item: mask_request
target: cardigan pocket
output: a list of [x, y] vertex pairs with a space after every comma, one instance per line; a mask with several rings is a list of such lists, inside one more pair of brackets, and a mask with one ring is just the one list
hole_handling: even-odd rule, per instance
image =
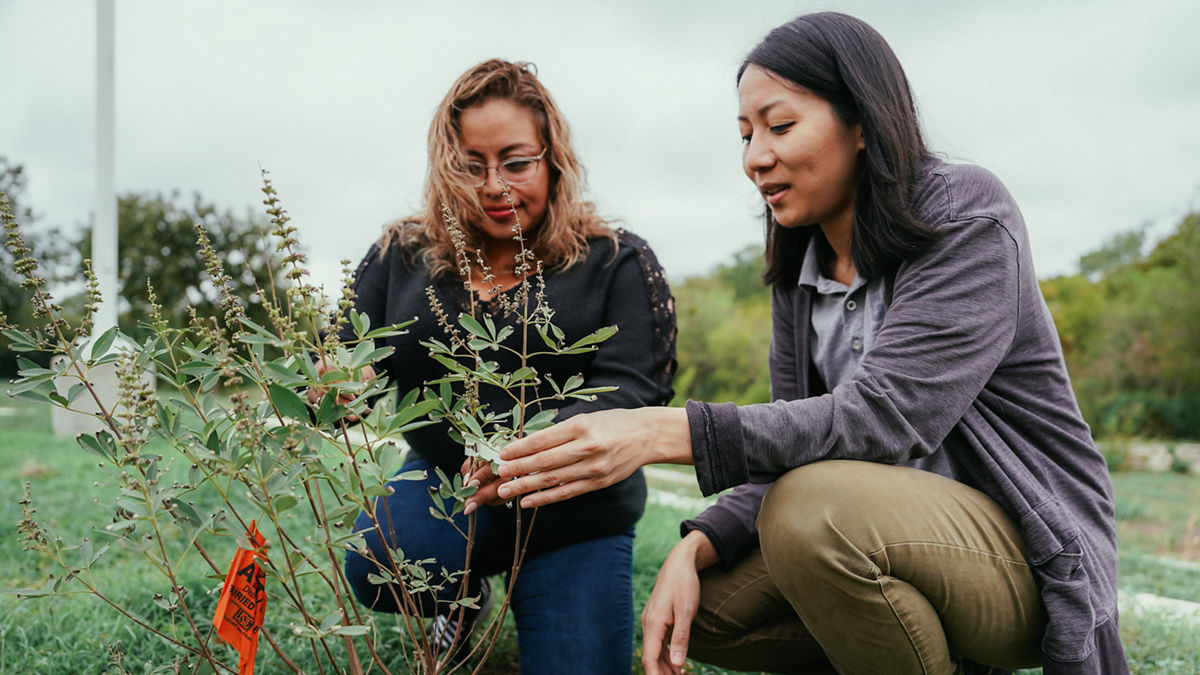
[[1060, 503], [1052, 499], [1040, 504], [1022, 517], [1020, 524], [1048, 619], [1042, 645], [1043, 652], [1055, 660], [1065, 662], [1080, 662], [1095, 650], [1094, 626], [1095, 614], [1091, 601], [1090, 586], [1088, 575], [1082, 564], [1083, 556], [1079, 530]]
[[1021, 517], [1019, 526], [1027, 547], [1030, 563], [1035, 566], [1040, 566], [1064, 551], [1065, 545], [1078, 539], [1080, 533], [1078, 527], [1059, 501], [1055, 499], [1050, 499], [1034, 507]]
[[1079, 662], [1087, 658], [1095, 648], [1095, 613], [1091, 603], [1089, 577], [1082, 565], [1082, 553], [1078, 539], [1066, 543], [1062, 551], [1057, 555], [1032, 568], [1039, 586], [1048, 621], [1042, 644], [1043, 652], [1057, 661], [1066, 662]]

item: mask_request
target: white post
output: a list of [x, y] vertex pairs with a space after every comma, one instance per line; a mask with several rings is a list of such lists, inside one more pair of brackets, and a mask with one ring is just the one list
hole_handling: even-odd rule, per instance
[[[93, 316], [93, 340], [118, 323], [119, 301], [117, 202], [114, 184], [115, 155], [114, 128], [114, 71], [115, 61], [114, 38], [114, 0], [97, 0], [96, 102], [95, 197], [91, 262], [101, 295], [101, 301]], [[96, 415], [100, 408], [94, 402], [82, 399], [75, 403], [77, 412], [55, 407], [52, 412], [52, 428], [58, 436], [68, 436], [99, 431], [103, 427]], [[118, 390], [115, 367], [112, 363], [89, 369], [87, 375], [97, 394], [110, 409]], [[71, 377], [59, 377], [56, 383], [61, 394], [75, 382]], [[84, 350], [83, 357], [102, 355], [92, 353], [93, 342]], [[55, 359], [66, 360], [65, 354]]]
[[96, 151], [95, 208], [92, 238], [92, 267], [98, 281], [102, 302], [94, 318], [95, 334], [99, 334], [116, 325], [119, 310], [117, 202], [114, 186], [115, 155], [114, 150], [114, 50], [114, 0], [97, 0], [96, 105]]

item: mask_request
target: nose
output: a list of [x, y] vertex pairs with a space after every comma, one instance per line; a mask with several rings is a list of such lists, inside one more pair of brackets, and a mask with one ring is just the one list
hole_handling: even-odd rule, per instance
[[775, 162], [776, 158], [768, 141], [762, 138], [763, 134], [753, 134], [743, 150], [743, 166], [745, 174], [753, 180], [756, 174], [769, 170]]
[[487, 167], [484, 185], [479, 188], [486, 196], [498, 196], [502, 194], [504, 190], [504, 182], [499, 173], [499, 168]]

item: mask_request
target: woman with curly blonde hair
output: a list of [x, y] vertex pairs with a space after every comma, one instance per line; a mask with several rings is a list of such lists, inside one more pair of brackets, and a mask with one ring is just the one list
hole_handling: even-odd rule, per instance
[[[502, 321], [506, 296], [531, 272], [520, 254], [524, 245], [544, 268], [545, 297], [569, 343], [611, 324], [620, 330], [594, 352], [532, 362], [540, 374], [560, 382], [581, 373], [587, 387], [618, 387], [590, 401], [556, 401], [558, 421], [593, 410], [661, 405], [670, 399], [674, 360], [674, 314], [663, 271], [645, 242], [626, 231], [610, 228], [583, 197], [583, 170], [571, 146], [568, 124], [530, 65], [491, 59], [467, 71], [452, 86], [434, 116], [429, 135], [429, 168], [423, 212], [390, 225], [364, 258], [355, 276], [356, 306], [376, 326], [418, 318], [407, 334], [384, 341], [395, 350], [381, 365], [401, 391], [419, 387], [446, 374], [420, 341], [445, 338], [431, 309], [428, 293], [450, 312], [487, 313]], [[539, 511], [510, 600], [516, 620], [522, 673], [629, 673], [632, 659], [632, 533], [647, 496], [644, 479], [639, 471], [603, 490]], [[433, 468], [459, 472], [466, 455], [439, 424], [406, 433], [411, 452], [401, 472], [426, 468], [429, 481], [396, 481], [394, 494], [380, 500], [375, 515], [386, 531], [366, 531], [369, 554], [348, 553], [345, 572], [359, 600], [375, 610], [397, 612], [396, 594], [370, 578], [387, 577], [373, 560], [388, 560], [385, 548], [400, 549], [409, 560], [436, 559], [434, 572], [467, 568], [465, 541], [449, 523], [431, 518], [428, 486], [436, 484]], [[509, 570], [517, 537], [515, 511], [496, 496], [498, 481], [485, 481], [469, 510], [477, 517], [467, 593], [486, 605], [491, 593], [486, 577]], [[419, 597], [421, 611], [433, 616], [432, 636], [441, 649], [463, 649], [480, 611], [445, 613], [446, 604]], [[501, 390], [483, 386], [480, 401], [501, 412], [512, 406]], [[501, 369], [512, 372], [520, 366], [497, 352]], [[475, 264], [461, 266], [456, 255], [460, 247]], [[442, 601], [460, 597], [456, 587], [444, 589]], [[442, 213], [452, 214], [460, 227], [448, 227]], [[363, 513], [357, 527], [368, 530], [371, 519]], [[465, 531], [467, 514], [458, 515], [458, 526]]]

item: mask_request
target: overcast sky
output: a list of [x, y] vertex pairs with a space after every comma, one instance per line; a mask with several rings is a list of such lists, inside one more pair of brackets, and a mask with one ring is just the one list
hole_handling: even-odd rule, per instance
[[[116, 0], [116, 184], [119, 192], [192, 191], [236, 212], [259, 207], [259, 166], [269, 170], [305, 246], [317, 281], [337, 285], [340, 258], [358, 261], [385, 222], [419, 208], [425, 168], [425, 140], [432, 112], [455, 77], [490, 56], [531, 61], [567, 116], [599, 210], [650, 241], [672, 280], [706, 272], [761, 236], [760, 203], [741, 170], [734, 75], [741, 58], [769, 29], [801, 13], [832, 8], [864, 18], [889, 40], [909, 74], [930, 144], [936, 151], [990, 168], [1010, 187], [1025, 214], [1039, 276], [1072, 273], [1078, 258], [1116, 233], [1150, 221], [1161, 234], [1187, 210], [1200, 208], [1200, 3], [1194, 0], [969, 2], [922, 0], [679, 2], [458, 2], [164, 2]], [[0, 153], [28, 169], [28, 201], [45, 222], [69, 227], [88, 220], [94, 198], [95, 5], [83, 0], [0, 0], [0, 63], [5, 64], [0, 104]]]

